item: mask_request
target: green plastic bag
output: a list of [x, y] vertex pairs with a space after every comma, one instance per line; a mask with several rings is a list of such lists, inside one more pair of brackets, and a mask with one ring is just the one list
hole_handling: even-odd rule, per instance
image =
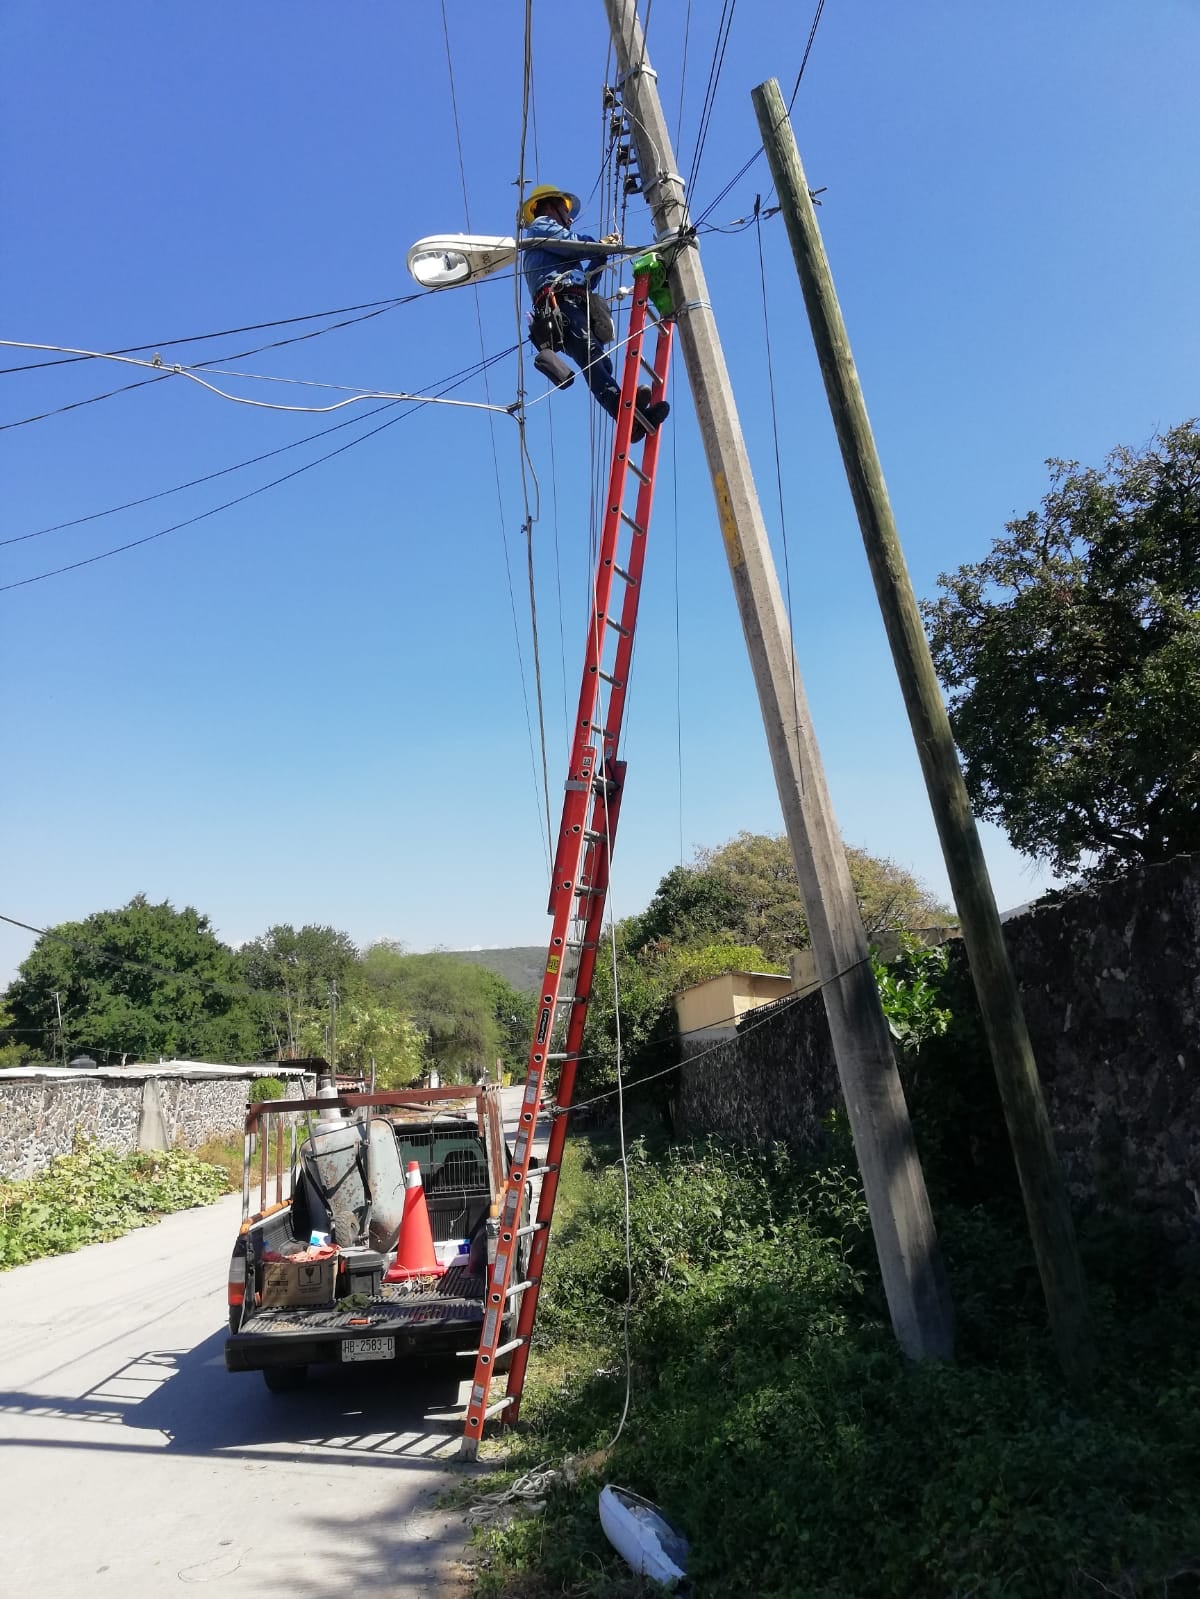
[[662, 317], [669, 317], [672, 312], [672, 300], [666, 270], [657, 254], [651, 252], [633, 259], [632, 269], [635, 274], [649, 273], [648, 295], [651, 302]]

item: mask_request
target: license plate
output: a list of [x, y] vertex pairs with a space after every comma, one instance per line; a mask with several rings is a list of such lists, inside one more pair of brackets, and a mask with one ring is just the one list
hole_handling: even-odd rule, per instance
[[393, 1336], [380, 1336], [343, 1341], [341, 1348], [342, 1362], [387, 1360], [393, 1359], [395, 1354], [395, 1340]]

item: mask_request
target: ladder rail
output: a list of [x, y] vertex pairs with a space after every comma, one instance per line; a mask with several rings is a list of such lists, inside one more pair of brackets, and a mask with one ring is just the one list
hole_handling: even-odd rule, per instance
[[[537, 1214], [538, 1231], [533, 1236], [527, 1272], [536, 1285], [523, 1299], [516, 1329], [519, 1344], [509, 1369], [507, 1389], [517, 1401], [507, 1417], [510, 1424], [517, 1420], [540, 1291], [541, 1276], [553, 1218], [577, 1070], [577, 1058], [582, 1045], [588, 1007], [579, 1006], [572, 1010], [565, 1047], [567, 1054], [560, 1071], [547, 1154], [547, 1173], [542, 1183]], [[606, 759], [614, 762], [627, 693], [646, 551], [646, 537], [636, 539], [622, 611], [616, 673], [624, 685], [610, 693], [605, 720], [604, 745]], [[599, 950], [608, 886], [608, 871], [624, 788], [625, 762], [616, 762], [618, 777], [615, 795], [597, 794], [594, 808], [607, 828], [608, 848], [604, 862], [604, 896], [594, 900], [581, 953], [576, 988], [589, 992]], [[660, 434], [656, 432], [647, 439], [638, 480], [636, 519], [643, 528], [649, 527]], [[665, 390], [671, 351], [670, 331], [660, 330], [655, 356], [652, 399], [660, 398]], [[602, 830], [594, 820], [594, 831]]]
[[[462, 1457], [474, 1459], [488, 1417], [504, 1412], [510, 1424], [518, 1415], [567, 1129], [568, 1118], [605, 913], [611, 860], [626, 770], [618, 752], [632, 660], [659, 441], [657, 429], [647, 437], [639, 468], [629, 461], [635, 408], [648, 320], [648, 275], [638, 274], [635, 282], [605, 511], [592, 596], [579, 701], [551, 883], [549, 910], [553, 920], [512, 1161], [501, 1200], [496, 1255], [486, 1282], [484, 1319], [464, 1425]], [[547, 1162], [533, 1228], [521, 1224], [528, 1174], [528, 1161], [550, 1059], [561, 1060]], [[662, 398], [669, 364], [673, 329], [669, 321], [658, 321], [652, 399]], [[504, 1321], [517, 1290], [511, 1286], [521, 1239], [531, 1240], [522, 1279], [515, 1337], [502, 1344]], [[513, 1353], [503, 1402], [488, 1402], [499, 1349]], [[618, 623], [611, 615], [614, 577], [625, 582]], [[624, 502], [630, 475], [638, 484], [634, 516], [625, 514]], [[624, 567], [616, 563], [622, 528], [630, 528], [630, 544]], [[554, 1047], [562, 1005], [568, 1005], [563, 1052]], [[614, 637], [612, 671], [605, 670], [604, 651], [610, 637]]]

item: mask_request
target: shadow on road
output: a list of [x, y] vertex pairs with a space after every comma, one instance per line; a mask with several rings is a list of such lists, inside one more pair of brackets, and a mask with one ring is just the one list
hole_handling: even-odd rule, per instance
[[[217, 1332], [192, 1349], [151, 1349], [122, 1365], [78, 1398], [19, 1391], [0, 1392], [0, 1415], [23, 1415], [96, 1424], [96, 1441], [74, 1441], [71, 1447], [122, 1450], [141, 1447], [198, 1456], [321, 1452], [331, 1464], [340, 1460], [364, 1466], [445, 1465], [454, 1459], [462, 1424], [453, 1418], [462, 1381], [471, 1375], [467, 1361], [413, 1362], [365, 1369], [315, 1368], [306, 1387], [292, 1394], [271, 1395], [256, 1373], [228, 1374], [223, 1363], [224, 1332]], [[21, 1439], [22, 1447], [61, 1447], [50, 1440]]]

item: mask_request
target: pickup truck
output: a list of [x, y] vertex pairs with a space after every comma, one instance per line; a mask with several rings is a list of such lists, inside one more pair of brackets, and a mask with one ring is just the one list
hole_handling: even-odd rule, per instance
[[[450, 1353], [474, 1355], [479, 1343], [488, 1266], [495, 1259], [499, 1207], [511, 1162], [495, 1087], [337, 1093], [327, 1086], [313, 1099], [268, 1101], [247, 1107], [241, 1222], [228, 1277], [229, 1331], [224, 1357], [229, 1371], [260, 1370], [272, 1393], [301, 1386], [313, 1364], [360, 1362], [393, 1363], [413, 1356]], [[418, 1163], [437, 1257], [445, 1274], [387, 1283], [384, 1279], [395, 1257], [404, 1204], [406, 1168]], [[519, 1274], [530, 1244], [525, 1235], [516, 1264]], [[516, 1315], [515, 1302], [505, 1322], [506, 1340]], [[520, 1225], [528, 1222], [528, 1187]]]

